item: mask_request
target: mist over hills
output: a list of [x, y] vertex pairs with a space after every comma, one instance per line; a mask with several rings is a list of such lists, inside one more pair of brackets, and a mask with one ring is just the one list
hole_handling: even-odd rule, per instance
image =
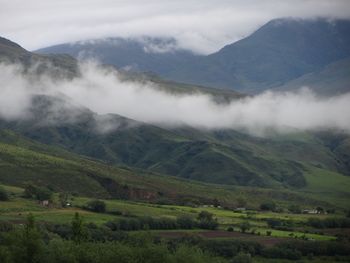
[[[321, 71], [326, 67], [332, 67], [329, 65], [350, 57], [350, 20], [313, 19], [309, 20], [287, 18], [272, 20], [247, 37], [223, 48], [215, 53], [206, 56], [193, 54], [189, 51], [177, 49], [175, 39], [157, 39], [153, 38], [127, 39], [114, 38], [58, 45], [38, 50], [37, 52], [45, 54], [52, 53], [66, 53], [75, 57], [90, 56], [99, 58], [103, 63], [112, 64], [120, 68], [125, 68], [142, 72], [151, 71], [165, 78], [181, 82], [227, 89], [231, 89], [247, 93], [258, 93], [267, 89], [276, 88], [282, 89], [288, 86], [287, 90], [299, 88], [299, 84], [311, 85], [318, 93], [335, 94], [349, 90], [348, 85], [347, 75], [341, 76], [329, 71], [327, 77], [339, 81], [331, 90], [318, 88], [312, 83], [317, 83], [322, 76], [317, 76], [317, 72]], [[309, 77], [307, 82], [293, 82], [293, 80], [314, 72], [312, 81]], [[348, 68], [344, 64], [342, 68]]]
[[[344, 190], [331, 194], [325, 184], [315, 191], [311, 183], [314, 177], [324, 180], [330, 176], [337, 178], [335, 183], [348, 181], [350, 170], [350, 144], [346, 114], [339, 114], [340, 108], [347, 104], [347, 95], [322, 99], [309, 92], [284, 94], [268, 93], [256, 96], [250, 96], [230, 90], [224, 90], [166, 80], [154, 74], [134, 72], [127, 68], [130, 54], [144, 63], [142, 67], [146, 70], [150, 58], [155, 68], [168, 61], [173, 61], [164, 71], [171, 72], [184, 55], [191, 67], [190, 61], [204, 61], [204, 57], [177, 50], [173, 40], [167, 40], [161, 51], [158, 47], [162, 40], [151, 39], [158, 49], [145, 51], [141, 44], [131, 44], [132, 40], [118, 40], [112, 46], [110, 40], [105, 40], [71, 46], [77, 57], [83, 45], [91, 45], [90, 53], [97, 52], [100, 44], [109, 52], [120, 45], [120, 55], [124, 55], [123, 69], [117, 70], [111, 65], [85, 66], [69, 55], [32, 54], [9, 40], [0, 38], [1, 76], [4, 80], [0, 110], [0, 129], [5, 138], [12, 138], [1, 143], [1, 165], [7, 169], [3, 182], [19, 185], [29, 180], [46, 186], [50, 181], [47, 170], [51, 165], [59, 176], [71, 175], [70, 181], [79, 188], [76, 179], [86, 183], [86, 187], [80, 192], [98, 191], [98, 195], [118, 197], [122, 182], [130, 180], [139, 189], [127, 195], [144, 194], [139, 188], [146, 189], [156, 196], [159, 191], [169, 193], [163, 184], [164, 178], [181, 178], [185, 180], [184, 185], [190, 180], [208, 183], [290, 192], [297, 195], [300, 191], [320, 200], [319, 191], [324, 191], [340, 199], [349, 194]], [[313, 71], [296, 79], [288, 86], [277, 86], [284, 81], [278, 81], [276, 89], [291, 90], [305, 82], [311, 86], [324, 78], [323, 94], [334, 95], [333, 87], [342, 92], [347, 92], [347, 59], [338, 60], [347, 54], [346, 48], [331, 51], [335, 44], [331, 41], [323, 50], [327, 56], [316, 59], [318, 51], [288, 77], [289, 63], [280, 73], [272, 69], [280, 63], [281, 57], [277, 55], [277, 60], [266, 60], [271, 54], [265, 54], [259, 59], [267, 61], [265, 69], [260, 67], [261, 72], [270, 72], [274, 83], [279, 78], [292, 78], [309, 70]], [[54, 160], [41, 154], [55, 154], [52, 149], [56, 149], [61, 159], [80, 158], [93, 161], [87, 170], [79, 165], [63, 164], [57, 168]], [[216, 62], [218, 54], [245, 44], [248, 38], [205, 58]], [[274, 27], [285, 26], [286, 20], [277, 20], [260, 29], [274, 32]], [[30, 157], [33, 153], [45, 166], [30, 167]], [[35, 146], [21, 150], [16, 148], [21, 140], [33, 142]], [[139, 173], [152, 178], [151, 187], [138, 177]], [[18, 150], [23, 151], [22, 161], [26, 166], [19, 165]], [[328, 27], [328, 22], [314, 22], [316, 27]], [[297, 24], [310, 23], [291, 20], [291, 29]], [[271, 80], [254, 79], [263, 86]], [[55, 177], [58, 187], [65, 188], [61, 180]], [[15, 115], [9, 115], [10, 109], [20, 110]], [[109, 175], [109, 167], [116, 167], [114, 171]], [[334, 27], [343, 28], [338, 21]], [[232, 63], [245, 62], [231, 59]], [[262, 42], [273, 41], [269, 37]], [[248, 70], [257, 70], [258, 66]], [[296, 101], [300, 107], [294, 107]]]
[[[44, 68], [49, 71], [52, 67], [53, 71], [47, 74], [54, 82], [39, 78], [43, 73], [30, 70], [30, 66], [26, 65], [28, 56], [34, 64], [52, 64], [50, 60], [57, 57], [35, 55], [6, 40], [1, 40], [6, 49], [13, 48], [12, 52], [2, 56], [2, 60], [16, 61], [15, 58], [24, 65], [24, 70], [9, 76], [22, 79], [19, 83], [26, 82], [24, 86], [32, 92], [28, 94], [29, 101], [24, 113], [31, 113], [21, 118], [11, 116], [0, 120], [1, 129], [10, 130], [36, 141], [68, 150], [81, 155], [101, 160], [114, 165], [125, 165], [172, 176], [213, 183], [274, 188], [290, 188], [307, 187], [307, 178], [316, 168], [343, 174], [349, 174], [348, 135], [340, 131], [334, 132], [306, 132], [296, 129], [285, 134], [275, 133], [272, 127], [271, 136], [261, 137], [250, 135], [239, 129], [226, 128], [204, 129], [189, 122], [175, 125], [164, 125], [164, 119], [157, 123], [138, 121], [115, 114], [98, 114], [82, 104], [91, 97], [83, 97], [92, 90], [91, 83], [99, 89], [107, 88], [103, 93], [102, 106], [108, 104], [106, 96], [116, 100], [120, 94], [125, 96], [117, 104], [129, 96], [133, 98], [142, 94], [137, 106], [142, 108], [141, 101], [151, 97], [150, 103], [157, 104], [156, 98], [162, 102], [168, 100], [174, 102], [184, 99], [185, 105], [198, 104], [197, 99], [203, 100], [200, 94], [210, 94], [215, 97], [219, 95], [209, 89], [201, 90], [201, 87], [184, 86], [184, 84], [170, 83], [153, 77], [159, 87], [151, 93], [150, 83], [152, 79], [142, 75], [122, 74], [121, 80], [118, 72], [107, 66], [101, 69], [79, 67], [77, 61], [67, 56], [68, 65], [75, 65], [80, 70], [67, 75], [67, 80], [60, 81], [54, 78], [57, 69], [66, 69], [66, 60]], [[109, 83], [103, 79], [109, 80], [122, 87], [122, 91], [136, 89], [131, 93], [109, 93], [114, 87], [108, 88]], [[218, 103], [218, 108], [227, 107], [227, 102], [218, 102], [214, 101], [204, 107], [214, 107]], [[44, 93], [51, 86], [60, 92]], [[170, 117], [166, 112], [166, 108], [161, 108], [166, 119]], [[241, 98], [232, 92], [232, 101]], [[176, 97], [179, 92], [189, 94], [184, 97]], [[92, 93], [92, 98], [99, 99], [99, 93]], [[141, 86], [145, 77], [149, 86]], [[185, 121], [187, 117], [185, 112], [179, 118]], [[6, 77], [6, 69], [2, 75]], [[18, 106], [18, 102], [10, 103]], [[41, 84], [44, 88], [37, 89]], [[76, 94], [74, 88], [79, 88]], [[21, 94], [26, 94], [26, 88]], [[206, 104], [207, 97], [203, 97]], [[132, 108], [137, 104], [131, 104]], [[113, 113], [107, 109], [107, 113]]]
[[350, 2], [346, 0], [269, 0], [177, 1], [143, 0], [121, 1], [108, 0], [96, 1], [5, 1], [0, 2], [0, 263], [123, 262], [201, 263], [276, 262], [350, 262]]

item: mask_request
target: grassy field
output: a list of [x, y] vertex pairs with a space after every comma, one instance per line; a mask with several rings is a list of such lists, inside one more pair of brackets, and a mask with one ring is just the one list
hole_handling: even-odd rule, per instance
[[314, 198], [332, 203], [337, 204], [338, 208], [340, 206], [344, 207], [348, 206], [350, 198], [350, 191], [349, 193], [350, 185], [350, 177], [334, 172], [316, 168], [312, 167], [314, 168], [309, 168], [308, 172], [306, 173], [307, 187], [301, 190], [307, 195]]
[[[10, 192], [11, 200], [0, 203], [0, 220], [20, 223], [24, 222], [28, 213], [32, 213], [38, 221], [44, 222], [61, 223], [70, 223], [75, 213], [78, 212], [83, 216], [85, 222], [92, 222], [96, 224], [101, 225], [109, 221], [114, 221], [123, 218], [143, 217], [148, 216], [155, 218], [161, 218], [166, 217], [175, 219], [180, 216], [187, 216], [196, 218], [201, 211], [206, 211], [213, 214], [218, 221], [219, 225], [219, 230], [226, 231], [227, 228], [233, 226], [235, 231], [240, 231], [239, 224], [248, 221], [255, 232], [262, 236], [268, 235], [272, 237], [290, 238], [293, 234], [293, 237], [304, 237], [317, 240], [331, 240], [336, 238], [331, 235], [304, 233], [299, 230], [291, 231], [283, 231], [269, 228], [266, 220], [271, 218], [291, 221], [299, 225], [305, 223], [308, 218], [316, 217], [313, 215], [253, 211], [237, 212], [221, 208], [205, 206], [195, 207], [172, 205], [161, 205], [142, 202], [119, 200], [103, 200], [106, 205], [106, 213], [96, 213], [84, 210], [81, 208], [93, 199], [85, 197], [73, 197], [70, 201], [73, 207], [69, 208], [59, 208], [57, 204], [50, 208], [44, 207], [34, 200], [25, 199], [21, 197], [23, 189], [17, 187], [1, 186]], [[317, 215], [318, 218], [325, 218], [330, 215]], [[192, 230], [193, 234], [199, 230]], [[57, 201], [57, 195], [53, 198]]]

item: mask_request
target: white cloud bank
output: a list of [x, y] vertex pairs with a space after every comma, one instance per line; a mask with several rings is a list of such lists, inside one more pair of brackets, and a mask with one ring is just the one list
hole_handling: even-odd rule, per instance
[[281, 93], [267, 92], [257, 96], [237, 100], [227, 104], [216, 104], [209, 95], [174, 95], [158, 90], [151, 84], [142, 84], [135, 82], [129, 82], [121, 81], [116, 73], [101, 68], [91, 63], [81, 65], [82, 76], [71, 80], [62, 80], [56, 81], [44, 76], [37, 80], [23, 75], [18, 66], [0, 64], [0, 114], [2, 118], [13, 119], [25, 117], [30, 106], [30, 98], [32, 94], [43, 94], [59, 96], [65, 95], [69, 97], [75, 102], [101, 114], [114, 113], [137, 120], [158, 125], [177, 127], [183, 125], [189, 125], [197, 128], [214, 129], [242, 129], [254, 134], [261, 134], [265, 131], [272, 130], [279, 132], [287, 132], [295, 129], [313, 131], [327, 129], [335, 129], [350, 133], [350, 93], [330, 98], [320, 98], [307, 89], [294, 93]]
[[0, 0], [0, 35], [21, 44], [26, 48], [32, 50], [56, 44], [81, 40], [109, 37], [138, 37], [142, 36], [161, 37], [172, 37], [176, 39], [180, 47], [206, 54], [217, 50], [226, 44], [231, 43], [248, 35], [260, 26], [274, 18], [285, 17], [291, 17], [309, 18], [323, 16], [334, 18], [350, 18], [350, 4], [348, 0], [224, 0], [217, 1], [213, 0], [126, 0], [62, 0], [58, 1], [36, 0], [25, 1], [21, 0]]

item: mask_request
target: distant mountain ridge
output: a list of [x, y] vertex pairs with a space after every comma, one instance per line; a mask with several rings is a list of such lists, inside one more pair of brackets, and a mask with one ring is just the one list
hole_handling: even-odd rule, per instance
[[66, 53], [77, 58], [86, 58], [91, 57], [97, 59], [106, 64], [111, 64], [123, 69], [141, 72], [153, 72], [159, 74], [166, 74], [175, 70], [177, 65], [189, 62], [198, 56], [190, 51], [176, 48], [176, 40], [172, 38], [156, 38], [144, 37], [133, 39], [114, 37], [116, 38], [96, 39], [84, 41], [79, 41], [74, 43], [57, 45], [35, 51], [42, 54], [61, 53]]
[[[168, 52], [154, 53], [145, 51], [146, 45], [175, 45], [174, 40], [148, 39], [142, 41], [136, 40], [125, 40], [117, 39], [118, 45], [112, 44], [116, 39], [108, 39], [98, 42], [74, 43], [58, 45], [38, 50], [39, 53], [66, 53], [77, 57], [81, 52], [100, 58], [102, 62], [121, 67], [129, 66], [132, 70], [145, 71], [152, 71], [168, 79], [193, 84], [228, 89], [232, 89], [247, 93], [256, 93], [270, 88], [281, 87], [291, 80], [301, 77], [306, 74], [319, 71], [331, 63], [350, 57], [350, 20], [330, 20], [324, 18], [309, 20], [286, 18], [288, 19], [277, 19], [270, 21], [246, 38], [224, 47], [218, 51], [207, 56], [199, 56], [188, 51], [172, 49]], [[337, 91], [350, 90], [343, 83]]]

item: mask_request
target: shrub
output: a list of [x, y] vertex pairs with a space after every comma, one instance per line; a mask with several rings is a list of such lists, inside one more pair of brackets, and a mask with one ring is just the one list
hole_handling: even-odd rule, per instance
[[228, 227], [227, 230], [229, 232], [233, 232], [234, 230], [235, 229], [231, 226], [232, 227]]
[[198, 225], [200, 228], [213, 230], [217, 228], [218, 227], [218, 223], [216, 217], [215, 219], [213, 214], [206, 211], [201, 211], [198, 216], [199, 223]]
[[313, 227], [316, 228], [346, 228], [350, 227], [350, 218], [339, 218], [333, 217], [335, 218], [327, 218], [323, 219], [315, 218], [309, 218], [307, 222], [308, 225]]
[[4, 188], [0, 187], [0, 201], [8, 201], [9, 199], [9, 198], [8, 194]]
[[302, 210], [301, 212], [301, 208], [297, 205], [290, 205], [288, 208], [288, 210], [292, 213], [297, 214], [301, 214]]
[[100, 200], [95, 200], [88, 202], [84, 208], [90, 211], [91, 211], [99, 213], [104, 213], [106, 210], [106, 206], [105, 202], [104, 202]]
[[191, 229], [195, 227], [196, 225], [196, 223], [191, 217], [187, 216], [182, 216], [178, 217], [176, 221], [179, 227], [179, 228], [184, 229]]
[[234, 263], [249, 263], [253, 262], [252, 259], [251, 255], [250, 254], [240, 253], [234, 257], [231, 262]]
[[251, 227], [250, 223], [247, 221], [245, 221], [239, 224], [239, 228], [240, 228], [242, 233], [244, 233], [250, 229]]
[[260, 209], [262, 210], [269, 211], [267, 210], [274, 211], [276, 208], [276, 204], [272, 201], [267, 201], [269, 202], [265, 202], [260, 205]]
[[24, 197], [27, 198], [31, 198], [36, 199], [40, 201], [47, 200], [51, 200], [53, 195], [51, 191], [48, 189], [44, 187], [39, 187], [32, 184], [29, 184], [25, 186]]
[[270, 248], [266, 248], [262, 251], [262, 255], [265, 257], [270, 258], [286, 259], [293, 260], [297, 260], [301, 259], [302, 255], [300, 252], [301, 251], [285, 248], [274, 247]]
[[4, 221], [0, 222], [0, 232], [8, 232], [14, 229], [14, 225], [8, 222]]
[[235, 257], [241, 253], [253, 255], [257, 255], [261, 253], [262, 248], [261, 244], [257, 243], [257, 242], [238, 240], [202, 240], [204, 241], [200, 242], [199, 247], [203, 249], [204, 251], [208, 251], [214, 254], [229, 258]]

